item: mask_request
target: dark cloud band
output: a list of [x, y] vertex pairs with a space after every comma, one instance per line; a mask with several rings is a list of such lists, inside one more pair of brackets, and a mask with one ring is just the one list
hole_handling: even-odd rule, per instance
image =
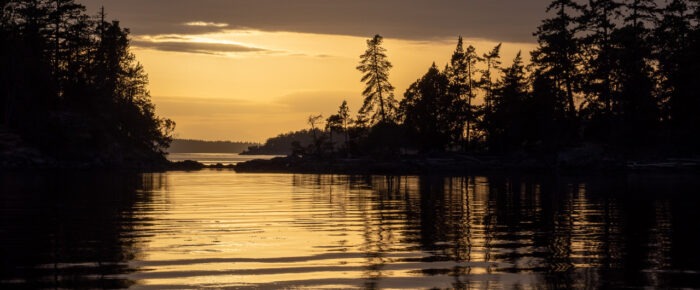
[[[283, 31], [364, 36], [380, 33], [387, 37], [417, 40], [429, 40], [447, 37], [451, 38], [459, 34], [463, 36], [509, 42], [533, 42], [532, 33], [545, 15], [545, 7], [550, 0], [360, 0], [233, 0], [227, 1], [211, 0], [82, 0], [90, 10], [95, 11], [104, 4], [110, 17], [119, 19], [136, 34], [143, 35], [174, 34], [190, 34], [220, 31], [226, 29], [236, 29], [247, 28], [268, 31]], [[185, 23], [198, 23], [211, 25], [182, 25]]]

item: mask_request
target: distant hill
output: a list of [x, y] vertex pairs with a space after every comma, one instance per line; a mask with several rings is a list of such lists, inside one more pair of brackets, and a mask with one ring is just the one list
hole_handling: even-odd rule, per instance
[[313, 143], [313, 133], [309, 130], [301, 130], [298, 131], [281, 134], [275, 137], [270, 138], [262, 145], [256, 143], [256, 146], [252, 146], [240, 154], [244, 155], [289, 155], [292, 151], [292, 143], [296, 141], [300, 143], [300, 145], [305, 146]]
[[259, 146], [259, 143], [245, 142], [217, 141], [190, 140], [188, 139], [174, 139], [168, 151], [170, 153], [240, 153], [249, 148], [247, 147]]

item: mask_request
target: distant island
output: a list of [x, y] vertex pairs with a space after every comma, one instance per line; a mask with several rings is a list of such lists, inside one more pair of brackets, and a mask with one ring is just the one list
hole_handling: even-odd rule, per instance
[[250, 147], [256, 147], [262, 145], [258, 143], [248, 142], [216, 141], [192, 140], [190, 139], [174, 139], [167, 151], [169, 153], [240, 153], [246, 150]]
[[307, 146], [314, 143], [314, 133], [310, 130], [301, 130], [298, 131], [280, 134], [278, 136], [270, 138], [263, 144], [251, 146], [241, 153], [241, 155], [288, 155], [292, 154], [294, 144], [298, 144], [300, 146]]

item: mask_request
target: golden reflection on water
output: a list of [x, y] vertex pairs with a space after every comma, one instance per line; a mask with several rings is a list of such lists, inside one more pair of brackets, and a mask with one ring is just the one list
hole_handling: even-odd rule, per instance
[[[409, 177], [265, 174], [239, 174], [225, 170], [140, 174], [132, 185], [130, 177], [100, 177], [83, 184], [60, 178], [45, 178], [33, 185], [3, 177], [3, 190], [12, 193], [3, 197], [3, 219], [2, 230], [11, 234], [2, 244], [8, 256], [0, 284], [46, 287], [71, 287], [198, 288], [202, 287], [323, 288], [483, 288], [487, 287], [532, 288], [654, 286], [699, 286], [691, 281], [698, 276], [697, 248], [689, 244], [698, 240], [694, 224], [686, 221], [698, 213], [682, 206], [688, 200], [645, 195], [644, 189], [626, 180], [611, 182], [508, 177]], [[35, 257], [20, 260], [21, 252], [39, 249]], [[24, 232], [37, 219], [47, 227]], [[677, 229], [689, 231], [679, 244]], [[62, 188], [60, 198], [54, 198], [56, 188]], [[82, 176], [72, 180], [87, 180]]]

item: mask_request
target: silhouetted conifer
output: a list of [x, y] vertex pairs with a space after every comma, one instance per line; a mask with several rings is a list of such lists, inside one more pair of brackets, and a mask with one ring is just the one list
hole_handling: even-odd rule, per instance
[[520, 51], [513, 61], [512, 65], [506, 68], [500, 69], [503, 75], [503, 79], [494, 90], [493, 94], [491, 98], [492, 106], [491, 112], [484, 116], [484, 130], [489, 138], [488, 142], [490, 151], [501, 152], [507, 152], [513, 149], [521, 147], [528, 138], [531, 131], [528, 125], [532, 116], [525, 110], [528, 105], [528, 82]]
[[349, 108], [347, 104], [347, 101], [344, 100], [338, 110], [337, 116], [339, 117], [340, 125], [342, 131], [344, 136], [344, 142], [346, 153], [349, 147], [349, 127], [352, 120], [349, 113]]
[[[676, 138], [677, 142], [686, 144], [690, 148], [700, 145], [700, 138], [697, 137], [700, 126], [700, 115], [697, 111], [700, 107], [700, 79], [698, 71], [700, 71], [699, 56], [697, 13], [697, 5], [693, 12], [689, 8], [689, 2], [685, 0], [672, 0], [661, 10], [661, 18], [655, 30], [656, 44], [656, 54], [658, 62], [662, 98], [665, 102], [665, 108], [669, 126]], [[690, 136], [690, 138], [684, 138], [679, 136]]]
[[472, 125], [476, 120], [476, 111], [472, 104], [472, 102], [475, 97], [475, 87], [474, 76], [477, 70], [476, 65], [481, 59], [476, 55], [475, 48], [470, 45], [465, 51], [462, 38], [460, 35], [455, 51], [452, 56], [446, 73], [450, 81], [450, 89], [451, 93], [466, 101], [463, 114], [466, 121], [463, 149], [467, 149], [471, 140], [471, 131]]
[[360, 113], [370, 114], [372, 121], [376, 121], [378, 119], [382, 122], [389, 122], [393, 121], [397, 102], [394, 98], [393, 92], [394, 88], [388, 80], [389, 72], [393, 65], [387, 60], [386, 49], [382, 47], [383, 39], [380, 35], [376, 35], [371, 39], [367, 40], [367, 49], [364, 54], [360, 56], [361, 60], [357, 69], [363, 73], [362, 81], [366, 83], [366, 89], [362, 92], [365, 97]]
[[409, 133], [422, 149], [426, 151], [437, 150], [443, 150], [449, 145], [459, 142], [464, 131], [465, 117], [463, 113], [467, 101], [450, 92], [450, 82], [446, 74], [441, 72], [434, 63], [426, 74], [407, 89], [400, 106], [404, 123]]
[[552, 79], [549, 83], [555, 86], [551, 92], [555, 93], [556, 97], [565, 100], [570, 119], [576, 119], [576, 107], [574, 97], [577, 84], [580, 76], [578, 71], [581, 61], [579, 53], [579, 41], [576, 37], [577, 27], [575, 17], [571, 15], [582, 8], [580, 5], [570, 0], [555, 0], [546, 8], [547, 12], [555, 12], [554, 18], [545, 19], [535, 34], [538, 41], [538, 48], [532, 52], [532, 63], [539, 68], [540, 77]]
[[621, 147], [632, 149], [649, 143], [653, 133], [657, 131], [661, 116], [658, 108], [659, 100], [655, 97], [656, 87], [653, 77], [654, 71], [652, 65], [653, 61], [650, 25], [654, 25], [656, 17], [656, 6], [654, 0], [629, 0], [623, 3], [627, 13], [624, 19], [624, 26], [612, 33], [613, 71], [616, 89], [614, 93], [620, 101], [619, 109], [618, 126], [623, 129], [623, 134], [617, 134], [617, 139], [623, 138], [624, 142], [617, 142]]

